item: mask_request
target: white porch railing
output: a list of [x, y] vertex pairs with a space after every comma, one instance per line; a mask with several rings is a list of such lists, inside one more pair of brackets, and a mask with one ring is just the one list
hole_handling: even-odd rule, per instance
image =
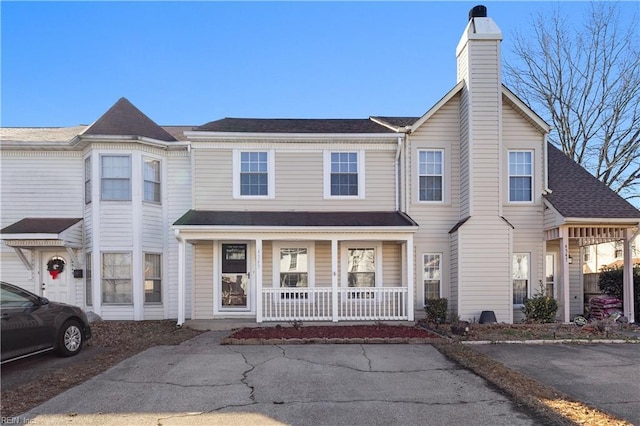
[[[400, 287], [367, 288], [359, 287], [341, 287], [336, 289], [329, 287], [317, 287], [313, 288], [262, 288], [262, 321], [291, 321], [295, 320], [308, 321], [374, 320], [407, 320], [409, 310], [408, 287]], [[337, 299], [337, 304], [332, 303]]]

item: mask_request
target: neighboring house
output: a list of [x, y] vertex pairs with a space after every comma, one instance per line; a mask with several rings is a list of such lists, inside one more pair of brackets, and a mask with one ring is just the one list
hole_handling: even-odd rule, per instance
[[[500, 30], [489, 17], [477, 16], [470, 20], [457, 47], [458, 83], [421, 117], [371, 117], [367, 119], [266, 119], [226, 118], [197, 126], [158, 126], [123, 97], [92, 125], [69, 128], [2, 128], [2, 279], [52, 298], [81, 305], [107, 319], [177, 319], [254, 318], [258, 321], [315, 320], [411, 320], [422, 311], [427, 298], [447, 297], [450, 310], [464, 320], [478, 320], [482, 311], [493, 310], [499, 322], [519, 322], [523, 300], [537, 292], [539, 282], [560, 301], [559, 319], [566, 321], [583, 312], [581, 262], [573, 262], [582, 248], [596, 242], [623, 241], [626, 292], [631, 291], [630, 240], [640, 224], [640, 212], [547, 142], [549, 126], [500, 82]], [[625, 313], [633, 319], [633, 307], [625, 304]], [[48, 271], [60, 264], [63, 271]]]
[[[583, 273], [597, 273], [604, 267], [621, 267], [624, 263], [624, 245], [622, 240], [619, 241], [597, 244], [585, 247], [583, 253]], [[631, 245], [632, 257], [634, 265], [640, 264], [640, 235], [637, 235]]]

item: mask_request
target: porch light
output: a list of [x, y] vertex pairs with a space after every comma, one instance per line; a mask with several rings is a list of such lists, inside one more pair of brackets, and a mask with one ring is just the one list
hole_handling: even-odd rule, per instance
[[571, 264], [572, 264], [573, 260], [571, 256], [569, 255], [568, 259], [568, 263]]

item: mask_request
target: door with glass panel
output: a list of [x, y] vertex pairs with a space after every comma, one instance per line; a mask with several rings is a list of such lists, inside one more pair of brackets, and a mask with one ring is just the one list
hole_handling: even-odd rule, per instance
[[220, 309], [225, 310], [247, 310], [248, 306], [249, 279], [248, 260], [248, 245], [245, 243], [225, 243], [221, 245], [221, 255], [222, 259], [221, 266], [220, 304]]

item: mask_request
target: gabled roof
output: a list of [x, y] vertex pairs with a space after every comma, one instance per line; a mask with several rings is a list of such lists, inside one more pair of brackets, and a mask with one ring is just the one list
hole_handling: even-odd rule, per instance
[[5, 234], [59, 234], [71, 227], [82, 220], [82, 218], [25, 218], [0, 230], [0, 233]]
[[245, 118], [226, 118], [219, 120], [210, 122], [195, 128], [194, 131], [220, 132], [259, 133], [396, 133], [392, 130], [374, 122], [369, 119], [267, 119]]
[[177, 141], [174, 137], [155, 123], [130, 102], [126, 98], [122, 97], [104, 114], [83, 133], [83, 135], [130, 136], [144, 137], [157, 140], [166, 141]]
[[330, 212], [288, 211], [212, 211], [190, 210], [175, 222], [173, 226], [247, 226], [270, 227], [416, 227], [417, 223], [404, 213], [395, 211], [375, 212], [371, 211], [361, 212]]
[[552, 192], [544, 196], [558, 212], [565, 218], [614, 219], [633, 219], [640, 222], [640, 211], [592, 175], [557, 148], [549, 143], [548, 148], [548, 166], [549, 180], [548, 185]]

